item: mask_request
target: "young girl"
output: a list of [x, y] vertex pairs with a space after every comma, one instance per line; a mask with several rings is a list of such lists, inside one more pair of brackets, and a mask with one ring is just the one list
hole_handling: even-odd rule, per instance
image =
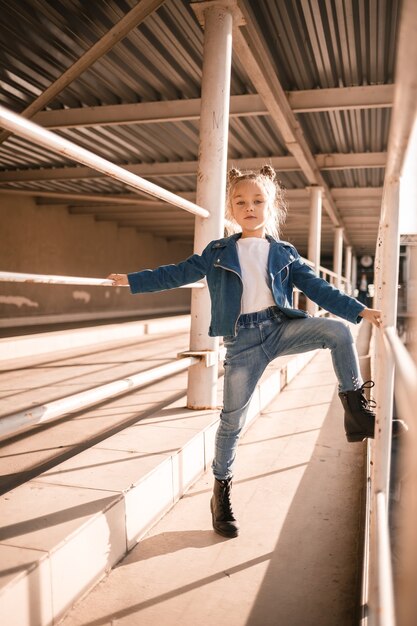
[[215, 479], [211, 507], [213, 526], [218, 533], [227, 537], [237, 537], [239, 527], [231, 507], [231, 492], [233, 469], [238, 439], [244, 424], [250, 400], [258, 381], [268, 364], [276, 357], [329, 347], [339, 385], [339, 395], [345, 411], [344, 424], [348, 442], [353, 442], [374, 436], [375, 415], [369, 409], [360, 372], [357, 353], [350, 330], [346, 324], [334, 319], [311, 317], [304, 311], [292, 308], [292, 294], [294, 285], [309, 298], [328, 311], [353, 323], [366, 319], [377, 327], [381, 326], [381, 312], [370, 308], [343, 293], [315, 274], [292, 245], [279, 239], [279, 230], [286, 214], [282, 190], [271, 167], [266, 165], [258, 172], [241, 172], [233, 168], [228, 174], [228, 189], [226, 207], [229, 236], [209, 243], [200, 256], [196, 253], [181, 263], [128, 274], [109, 274], [114, 285], [129, 285], [132, 293], [141, 293], [168, 289], [196, 281], [206, 276], [211, 298], [211, 313], [210, 336], [223, 336], [227, 351], [224, 363], [224, 395], [212, 466]]

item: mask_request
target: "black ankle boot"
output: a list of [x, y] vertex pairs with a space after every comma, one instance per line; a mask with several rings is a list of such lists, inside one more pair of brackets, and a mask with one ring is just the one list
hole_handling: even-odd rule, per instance
[[365, 390], [374, 386], [373, 381], [367, 381], [359, 388], [361, 389], [338, 393], [345, 411], [344, 420], [345, 431], [348, 442], [356, 442], [361, 441], [366, 438], [374, 438], [375, 418], [375, 414], [369, 409], [373, 401], [368, 401], [365, 395]]
[[229, 538], [238, 536], [239, 529], [238, 524], [233, 514], [231, 502], [231, 490], [232, 484], [231, 479], [225, 480], [221, 480], [215, 479], [213, 494], [210, 504], [211, 507], [213, 527], [216, 532], [221, 535]]

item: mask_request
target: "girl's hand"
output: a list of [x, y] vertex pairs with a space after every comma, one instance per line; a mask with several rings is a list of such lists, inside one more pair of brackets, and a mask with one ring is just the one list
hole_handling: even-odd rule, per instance
[[360, 314], [359, 312], [359, 316], [365, 319], [376, 326], [377, 328], [381, 328], [382, 326], [382, 312], [379, 310], [367, 308], [365, 308]]
[[126, 286], [129, 284], [128, 281], [127, 274], [117, 274], [113, 273], [108, 276], [107, 277], [108, 280], [112, 280], [113, 282], [113, 286]]

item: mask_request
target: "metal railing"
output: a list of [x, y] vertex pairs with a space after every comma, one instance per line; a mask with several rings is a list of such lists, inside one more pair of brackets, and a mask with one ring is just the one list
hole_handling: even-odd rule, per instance
[[75, 144], [57, 134], [47, 130], [0, 105], [0, 126], [26, 139], [64, 156], [70, 158], [117, 180], [124, 183], [136, 191], [145, 193], [167, 202], [203, 218], [209, 218], [209, 211], [145, 179], [140, 177]]
[[[348, 291], [349, 286], [349, 282], [347, 278], [341, 275], [340, 276], [334, 271], [324, 267], [320, 265], [318, 269], [318, 275], [328, 281], [330, 284], [335, 285], [340, 280], [341, 289], [344, 291]], [[302, 260], [314, 270], [316, 269], [314, 263], [305, 257], [301, 257]]]
[[134, 390], [167, 377], [181, 372], [198, 363], [201, 358], [190, 356], [151, 369], [146, 371], [133, 374], [128, 377], [102, 385], [41, 405], [34, 406], [27, 410], [0, 417], [0, 439], [25, 431], [41, 424], [59, 419], [64, 416], [85, 409]]
[[[113, 284], [112, 280], [106, 279], [82, 277], [36, 274], [0, 271], [0, 282], [16, 282], [33, 283], [54, 284], [77, 285], [100, 286], [112, 286]], [[198, 282], [181, 286], [180, 288], [205, 288], [205, 282]], [[122, 287], [127, 287], [127, 285], [118, 285]]]
[[[48, 284], [73, 285], [96, 286], [113, 286], [113, 282], [108, 279], [95, 278], [38, 274], [0, 271], [0, 282], [8, 282]], [[177, 288], [183, 288], [198, 289], [207, 287], [205, 281], [183, 285]], [[321, 277], [330, 276], [337, 277], [337, 273], [320, 266], [320, 273]], [[298, 309], [300, 291], [294, 287], [293, 294], [294, 307]], [[319, 317], [327, 313], [324, 309], [319, 308], [317, 314]], [[346, 286], [346, 279], [342, 277], [340, 279]], [[306, 259], [302, 259], [308, 264], [312, 266], [311, 262]], [[127, 285], [120, 285], [120, 287], [127, 287]]]
[[[385, 448], [375, 455], [376, 444], [368, 444], [368, 453], [370, 460], [368, 467], [368, 478], [369, 490], [367, 495], [364, 576], [366, 580], [364, 585], [363, 599], [366, 605], [371, 596], [370, 612], [363, 614], [361, 624], [371, 624], [371, 626], [395, 626], [396, 622], [394, 585], [391, 548], [392, 540], [389, 521], [389, 483], [386, 489], [380, 488], [373, 483], [374, 465], [391, 458], [391, 427], [393, 416], [393, 407], [384, 407], [384, 415], [381, 420], [377, 406], [377, 427], [383, 430], [388, 429], [389, 433], [382, 432], [377, 444]], [[409, 427], [411, 433], [403, 433], [406, 437], [415, 436], [417, 429], [415, 406], [417, 406], [417, 367], [411, 355], [402, 342], [393, 326], [389, 326], [382, 330], [382, 336], [386, 360], [395, 362], [395, 381], [394, 388], [395, 400], [399, 415]], [[369, 551], [371, 550], [374, 545], [373, 554], [370, 559]]]

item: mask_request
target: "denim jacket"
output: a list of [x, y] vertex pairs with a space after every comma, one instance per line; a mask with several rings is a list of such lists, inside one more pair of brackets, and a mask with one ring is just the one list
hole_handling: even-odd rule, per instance
[[[211, 322], [209, 330], [209, 336], [235, 336], [238, 318], [241, 312], [241, 302], [243, 287], [236, 243], [241, 233], [225, 238], [212, 241], [206, 246], [201, 255], [194, 254], [187, 259], [177, 264], [161, 266], [153, 270], [145, 270], [128, 274], [130, 289], [133, 294], [160, 291], [178, 287], [194, 282], [206, 277], [211, 299]], [[357, 316], [366, 307], [355, 299], [343, 293], [315, 274], [308, 264], [304, 263], [296, 249], [289, 243], [276, 240], [267, 235], [270, 246], [267, 272], [268, 282], [276, 305], [288, 318], [301, 318], [309, 316], [306, 312], [292, 307], [292, 294], [294, 286], [301, 290], [306, 296], [328, 311], [354, 323], [360, 322], [362, 318]]]

